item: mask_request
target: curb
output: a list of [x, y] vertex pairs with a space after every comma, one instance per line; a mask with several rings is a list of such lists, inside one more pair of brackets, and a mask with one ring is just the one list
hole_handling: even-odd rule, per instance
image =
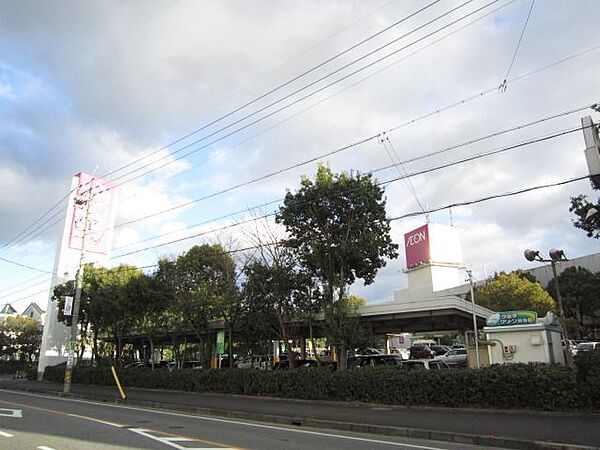
[[[301, 427], [308, 427], [398, 437], [403, 437], [490, 447], [499, 447], [523, 450], [598, 450], [600, 447], [596, 447], [543, 441], [533, 441], [488, 435], [481, 435], [412, 428], [398, 427], [320, 419], [304, 418], [289, 416], [245, 412], [190, 406], [163, 402], [139, 400], [122, 400], [102, 395], [66, 393], [46, 390], [40, 388], [22, 387], [21, 391], [40, 393], [65, 398], [93, 400], [105, 403], [113, 403], [123, 405], [138, 406], [156, 409], [210, 415], [231, 418], [273, 423]], [[2, 388], [15, 391], [14, 386], [2, 386]]]

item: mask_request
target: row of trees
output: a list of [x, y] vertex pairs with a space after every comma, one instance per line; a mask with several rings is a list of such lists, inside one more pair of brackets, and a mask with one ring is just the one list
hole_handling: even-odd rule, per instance
[[[229, 349], [233, 348], [234, 337], [244, 350], [265, 351], [265, 342], [274, 338], [286, 342], [296, 336], [298, 320], [307, 320], [311, 330], [315, 315], [324, 314], [324, 330], [329, 342], [337, 347], [341, 355], [345, 355], [346, 349], [364, 342], [366, 336], [352, 312], [361, 302], [348, 295], [348, 286], [360, 279], [370, 285], [386, 260], [397, 257], [398, 246], [391, 241], [389, 221], [386, 217], [383, 191], [370, 176], [357, 173], [336, 174], [322, 165], [313, 180], [303, 176], [298, 192], [288, 192], [275, 221], [285, 229], [285, 236], [267, 232], [268, 242], [261, 233], [250, 236], [256, 243], [254, 253], [238, 253], [237, 261], [223, 246], [216, 244], [197, 245], [179, 256], [161, 258], [154, 273], [146, 274], [134, 267], [124, 265], [110, 269], [85, 266], [80, 321], [84, 342], [90, 342], [95, 357], [105, 350], [97, 339], [100, 334], [109, 335], [116, 344], [116, 358], [120, 360], [123, 339], [133, 333], [146, 336], [151, 348], [157, 336], [169, 335], [177, 359], [182, 342], [191, 334], [204, 355], [209, 355], [212, 343], [206, 341], [209, 321], [222, 320], [228, 332]], [[531, 309], [542, 315], [555, 308], [554, 300], [547, 291], [521, 272], [501, 274], [476, 290], [477, 303], [494, 310]], [[577, 336], [587, 333], [598, 325], [598, 285], [600, 276], [581, 269], [567, 269], [560, 278], [567, 313]], [[578, 218], [574, 224], [597, 239], [597, 224], [583, 220], [592, 205], [582, 196], [572, 200], [572, 210]], [[74, 292], [73, 281], [55, 288], [54, 298], [62, 311], [64, 296]], [[61, 320], [69, 324], [71, 318], [60, 316]], [[547, 289], [553, 293], [552, 283]]]
[[[237, 260], [220, 244], [198, 244], [179, 256], [160, 259], [155, 273], [146, 274], [134, 267], [123, 265], [110, 269], [85, 266], [79, 320], [82, 334], [91, 344], [95, 359], [103, 351], [97, 337], [106, 333], [116, 344], [115, 358], [120, 361], [124, 337], [136, 333], [146, 336], [152, 348], [157, 336], [170, 335], [176, 359], [183, 340], [191, 334], [207, 359], [212, 343], [207, 341], [207, 330], [211, 320], [223, 320], [231, 350], [234, 340], [245, 350], [264, 351], [265, 342], [272, 339], [287, 341], [296, 337], [299, 320], [307, 320], [311, 329], [316, 314], [324, 313], [324, 330], [330, 344], [337, 346], [342, 360], [347, 348], [361, 344], [366, 336], [352, 311], [362, 303], [348, 294], [348, 286], [361, 278], [365, 284], [372, 283], [378, 270], [386, 264], [386, 258], [396, 258], [398, 246], [391, 241], [389, 221], [386, 217], [383, 192], [370, 175], [335, 173], [321, 165], [314, 180], [302, 177], [300, 189], [295, 193], [288, 192], [275, 221], [286, 230], [283, 238], [270, 233], [271, 242], [265, 242], [264, 233], [251, 236], [256, 242], [253, 253], [237, 253]], [[54, 299], [62, 312], [65, 296], [73, 292], [73, 281], [55, 288]], [[59, 319], [70, 325], [70, 316], [59, 315]]]

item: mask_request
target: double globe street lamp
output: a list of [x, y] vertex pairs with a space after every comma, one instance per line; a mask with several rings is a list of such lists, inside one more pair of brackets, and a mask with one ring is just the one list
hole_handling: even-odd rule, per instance
[[571, 364], [572, 356], [569, 349], [569, 340], [565, 322], [566, 317], [565, 316], [559, 282], [556, 269], [556, 264], [561, 261], [567, 261], [564, 251], [559, 249], [551, 249], [549, 252], [550, 259], [541, 258], [539, 250], [525, 249], [524, 254], [525, 258], [530, 262], [537, 261], [551, 264], [556, 291], [557, 300], [559, 309], [561, 331], [564, 337], [565, 343], [565, 349], [567, 363]]

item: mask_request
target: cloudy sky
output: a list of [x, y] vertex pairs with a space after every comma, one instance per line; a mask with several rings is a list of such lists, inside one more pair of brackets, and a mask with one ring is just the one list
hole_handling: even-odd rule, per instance
[[[214, 230], [272, 212], [287, 190], [297, 189], [301, 174], [312, 175], [320, 161], [335, 170], [370, 172], [382, 183], [411, 173], [412, 188], [404, 179], [385, 184], [388, 214], [391, 218], [586, 175], [580, 118], [589, 114], [598, 122], [599, 114], [586, 107], [600, 100], [600, 2], [537, 0], [521, 39], [531, 0], [455, 0], [285, 1], [87, 1], [38, 2], [2, 0], [0, 10], [0, 258], [0, 303], [11, 302], [19, 312], [33, 299], [45, 307], [50, 275], [30, 268], [52, 271], [64, 213], [54, 206], [69, 191], [72, 174], [82, 171], [119, 179], [119, 205], [112, 264], [153, 265], [160, 256], [178, 254], [198, 242], [222, 242], [235, 248], [246, 244], [248, 232], [266, 226], [262, 223]], [[460, 231], [465, 262], [472, 266], [476, 279], [496, 271], [527, 267], [522, 249], [562, 247], [570, 258], [597, 252], [600, 244], [572, 226], [568, 198], [579, 193], [592, 194], [588, 180], [430, 213], [429, 221], [453, 225]], [[353, 286], [352, 291], [372, 302], [392, 300], [393, 291], [406, 286], [404, 254], [387, 264], [371, 287]], [[404, 234], [424, 223], [425, 215], [393, 220], [392, 237], [401, 244]], [[201, 233], [197, 238], [157, 247], [163, 243]], [[367, 139], [372, 139], [328, 156], [323, 155]], [[483, 157], [486, 152], [514, 148]]]

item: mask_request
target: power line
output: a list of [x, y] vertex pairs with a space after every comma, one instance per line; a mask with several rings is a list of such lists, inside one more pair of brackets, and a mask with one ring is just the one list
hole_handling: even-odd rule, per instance
[[[184, 140], [229, 117], [268, 96], [276, 92], [322, 67], [335, 60], [397, 26], [440, 2], [442, 0], [436, 0], [431, 3], [423, 7], [364, 39], [311, 68], [265, 92], [260, 95], [212, 121], [192, 131], [155, 151], [121, 167], [111, 172], [111, 175], [152, 156]], [[177, 153], [183, 149], [179, 149], [171, 154]]]
[[[369, 78], [415, 54], [444, 39], [466, 27], [471, 25], [486, 16], [512, 3], [517, 0], [512, 0], [507, 3], [486, 14], [481, 17], [433, 42], [422, 48], [417, 50], [370, 75], [358, 81], [336, 93], [298, 112], [266, 129], [247, 138], [239, 142], [232, 147], [236, 147], [252, 139], [289, 120], [299, 114], [325, 101], [359, 83]], [[389, 133], [421, 121], [438, 114], [465, 104], [489, 94], [497, 91], [497, 86], [496, 85], [486, 90], [478, 92], [462, 99], [412, 119], [404, 123], [389, 129], [385, 131]], [[510, 82], [514, 82], [522, 80], [530, 76], [600, 49], [600, 44], [548, 64], [541, 67], [508, 80]], [[212, 157], [204, 160], [190, 167], [190, 168], [197, 167], [214, 158]], [[166, 178], [168, 179], [181, 174], [178, 173]], [[166, 164], [156, 169], [164, 167]], [[165, 181], [162, 178], [161, 182]]]
[[44, 273], [50, 274], [54, 273], [49, 271], [44, 270], [31, 266], [14, 261], [7, 259], [3, 257], [0, 257], [0, 260], [14, 265]]
[[[536, 190], [568, 184], [590, 178], [590, 175], [585, 175], [556, 182], [533, 186], [515, 191], [499, 194], [492, 195], [468, 201], [454, 203], [437, 208], [424, 211], [417, 211], [388, 219], [394, 221], [416, 216], [428, 214], [453, 207], [470, 205], [495, 199], [518, 195], [524, 193]], [[278, 241], [267, 243], [263, 243], [234, 250], [223, 251], [219, 254], [231, 254], [259, 249], [265, 247], [277, 245], [281, 245], [284, 241]], [[158, 263], [154, 265], [144, 266], [144, 268], [157, 267]]]
[[521, 32], [510, 63], [507, 70], [503, 81], [498, 88], [500, 92], [505, 92], [507, 87], [507, 80], [509, 76], [511, 70], [514, 64], [516, 57], [521, 45], [523, 37], [529, 21], [533, 8], [535, 4], [535, 0], [532, 0], [526, 19]]
[[8, 293], [4, 293], [4, 294], [0, 296], [0, 300], [1, 299], [12, 296], [19, 293], [26, 291], [34, 287], [38, 286], [42, 284], [46, 284], [51, 280], [42, 280], [42, 281], [13, 292]]
[[[463, 30], [469, 27], [492, 14], [508, 6], [518, 0], [510, 0], [505, 3], [458, 28], [408, 54], [376, 71], [348, 85], [336, 92], [302, 109], [256, 133], [230, 146], [228, 150], [218, 155], [211, 156], [185, 169], [186, 171], [202, 165], [218, 156], [228, 153], [234, 148], [238, 147], [255, 138], [262, 135], [301, 114], [323, 103], [336, 96], [384, 71], [397, 64], [421, 52]], [[454, 105], [453, 107], [463, 104], [480, 97], [488, 93], [495, 92], [497, 88], [493, 88], [468, 100], [464, 100]], [[184, 172], [178, 172], [160, 179], [160, 184], [164, 183], [164, 181], [181, 175]], [[126, 200], [137, 196], [139, 194], [133, 194], [122, 200]], [[441, 109], [436, 112], [442, 112]]]
[[429, 214], [451, 208], [462, 206], [467, 206], [479, 203], [501, 198], [509, 197], [533, 191], [547, 188], [560, 186], [591, 178], [589, 174], [555, 182], [532, 186], [525, 188], [500, 194], [495, 194], [468, 201], [458, 202], [425, 211], [416, 211], [391, 218], [388, 220], [393, 221], [418, 216], [425, 214]]
[[[135, 223], [189, 206], [232, 191], [273, 177], [280, 174], [303, 166], [344, 151], [356, 147], [380, 137], [381, 132], [329, 152], [317, 156], [255, 178], [229, 187], [224, 189], [166, 209], [118, 224], [115, 228], [117, 228]], [[523, 124], [504, 130], [500, 131], [445, 148], [432, 153], [409, 159], [402, 163], [407, 163], [437, 155], [445, 152], [476, 143], [514, 131], [518, 130], [550, 120], [579, 112], [589, 108], [589, 106], [583, 106], [578, 108], [573, 109], [556, 114], [531, 122]], [[388, 129], [385, 133], [397, 130], [401, 126]]]
[[[577, 131], [581, 131], [583, 127], [577, 127], [571, 129], [562, 131], [536, 138], [526, 141], [468, 157], [455, 161], [439, 165], [433, 167], [409, 174], [402, 175], [384, 182], [378, 182], [374, 184], [381, 186], [390, 184], [397, 181], [443, 169], [468, 162], [502, 153], [522, 147], [542, 142], [562, 136]], [[118, 255], [112, 257], [111, 260], [116, 259], [172, 244], [220, 231], [232, 228], [253, 221], [266, 218], [276, 214], [273, 212], [257, 218], [248, 219], [240, 223], [230, 224], [217, 229], [198, 233], [141, 249], [134, 250]], [[395, 162], [394, 164], [367, 172], [371, 174], [389, 169], [398, 166]]]
[[[229, 132], [203, 145], [158, 166], [151, 168], [120, 183], [126, 183], [147, 175], [219, 142], [264, 120], [308, 98], [365, 70], [398, 53], [467, 18], [496, 3], [501, 0], [495, 0], [437, 29], [400, 48], [337, 79], [287, 104]], [[376, 50], [326, 75], [267, 105], [222, 128], [215, 131], [204, 137], [182, 147], [167, 156], [171, 156], [239, 123], [277, 104], [335, 74], [379, 50]], [[115, 181], [126, 177], [149, 167], [167, 157], [162, 157], [157, 160], [130, 171], [111, 180]], [[448, 14], [446, 13], [395, 40], [396, 41]], [[451, 12], [474, 0], [469, 0], [450, 11]]]

